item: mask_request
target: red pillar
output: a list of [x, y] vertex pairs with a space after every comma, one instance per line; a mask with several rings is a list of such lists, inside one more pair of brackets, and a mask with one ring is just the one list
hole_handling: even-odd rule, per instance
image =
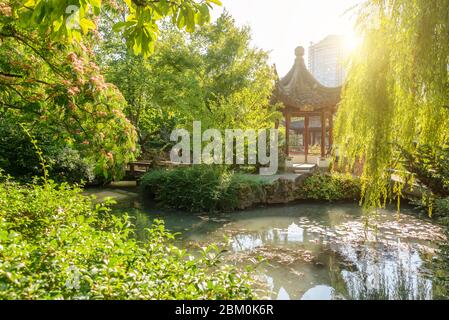
[[325, 158], [326, 154], [325, 153], [325, 147], [326, 129], [325, 117], [324, 110], [321, 114], [321, 157], [324, 158]]
[[329, 149], [332, 150], [333, 146], [333, 113], [331, 112], [329, 116]]
[[305, 143], [304, 147], [305, 159], [305, 163], [308, 163], [308, 159], [309, 141], [309, 116], [307, 115], [305, 115], [304, 132], [304, 139]]
[[285, 125], [286, 131], [286, 138], [285, 136], [286, 142], [286, 155], [288, 158], [289, 154], [289, 137], [290, 131], [291, 115], [287, 113], [285, 116], [286, 122], [286, 127]]

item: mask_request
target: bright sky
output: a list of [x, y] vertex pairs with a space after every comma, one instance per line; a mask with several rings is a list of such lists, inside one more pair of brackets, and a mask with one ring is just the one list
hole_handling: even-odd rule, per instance
[[[285, 75], [294, 64], [294, 49], [300, 45], [307, 49], [311, 42], [317, 42], [331, 34], [345, 35], [351, 37], [354, 21], [354, 10], [345, 14], [347, 10], [362, 2], [362, 0], [222, 0], [223, 5], [231, 14], [235, 18], [238, 25], [247, 25], [251, 27], [254, 45], [270, 52], [271, 63], [275, 63], [280, 76]], [[223, 7], [215, 9], [212, 14], [215, 19], [223, 12]]]

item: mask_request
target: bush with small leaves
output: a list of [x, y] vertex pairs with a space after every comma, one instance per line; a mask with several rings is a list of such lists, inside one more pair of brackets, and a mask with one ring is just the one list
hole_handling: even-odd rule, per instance
[[232, 211], [238, 208], [241, 201], [251, 193], [255, 193], [259, 192], [263, 182], [256, 179], [252, 179], [248, 176], [232, 172], [228, 168], [219, 166], [200, 165], [191, 167], [171, 169], [170, 170], [160, 169], [149, 172], [142, 178], [141, 183], [142, 192], [148, 197], [152, 198], [162, 206], [192, 212], [203, 212]]
[[133, 236], [134, 230], [128, 217], [117, 217], [111, 214], [108, 206], [99, 204], [94, 206], [90, 198], [81, 195], [81, 190], [64, 184], [59, 186], [49, 182], [43, 185], [21, 185], [1, 176], [0, 191], [0, 299], [250, 299], [254, 298], [249, 271], [220, 263], [222, 252], [217, 246], [206, 247], [193, 256], [173, 245], [174, 236], [166, 231], [162, 221], [156, 221], [147, 231], [147, 240], [140, 242]]
[[361, 189], [360, 179], [352, 176], [333, 173], [334, 174], [317, 173], [306, 179], [301, 187], [297, 190], [298, 198], [306, 200], [324, 200], [332, 202], [335, 201], [352, 201], [360, 199]]

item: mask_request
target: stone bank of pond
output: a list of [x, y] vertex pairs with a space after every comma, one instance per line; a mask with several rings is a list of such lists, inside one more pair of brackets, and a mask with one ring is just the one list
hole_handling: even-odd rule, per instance
[[377, 216], [367, 220], [358, 206], [351, 204], [303, 204], [216, 215], [196, 215], [180, 212], [163, 212], [153, 209], [125, 210], [136, 218], [135, 223], [141, 235], [156, 217], [165, 220], [168, 230], [181, 233], [178, 239], [179, 245], [188, 249], [212, 243], [222, 243], [225, 235], [231, 242], [230, 249], [226, 257], [226, 263], [246, 265], [256, 260], [261, 255], [266, 261], [257, 268], [257, 277], [265, 283], [269, 289], [268, 299], [424, 299], [447, 298], [437, 296], [431, 270], [427, 270], [425, 261], [430, 260], [435, 254], [438, 242], [444, 239], [442, 227], [411, 215], [411, 209], [404, 209], [399, 218], [395, 209], [380, 210]]

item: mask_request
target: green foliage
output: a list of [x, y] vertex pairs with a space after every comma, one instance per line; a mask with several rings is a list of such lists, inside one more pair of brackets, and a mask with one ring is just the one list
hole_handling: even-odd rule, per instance
[[298, 198], [308, 200], [324, 200], [332, 202], [335, 201], [352, 201], [360, 199], [361, 190], [360, 181], [358, 178], [349, 175], [317, 173], [305, 180], [303, 184], [297, 191]]
[[389, 191], [391, 173], [389, 169], [404, 171], [403, 158], [396, 146], [412, 154], [422, 146], [427, 146], [433, 150], [447, 141], [449, 134], [449, 76], [448, 72], [449, 48], [449, 0], [431, 1], [419, 0], [415, 1], [403, 0], [370, 0], [363, 5], [359, 17], [359, 28], [365, 39], [364, 43], [354, 54], [349, 64], [350, 70], [337, 116], [335, 145], [338, 145], [341, 161], [355, 164], [358, 159], [364, 159], [364, 169], [362, 179], [362, 193], [364, 204], [368, 207], [381, 207], [385, 205]]
[[47, 160], [49, 167], [49, 178], [57, 182], [79, 183], [83, 182], [88, 184], [93, 182], [96, 178], [94, 172], [94, 166], [84, 159], [83, 159], [78, 151], [67, 147], [64, 147], [60, 149], [53, 150], [53, 152]]
[[443, 225], [449, 226], [449, 197], [441, 198], [443, 197], [437, 197], [433, 195], [425, 193], [423, 197], [419, 199], [412, 199], [411, 203], [419, 210], [424, 214], [428, 215], [432, 218], [437, 219], [438, 222]]
[[[15, 177], [26, 177], [30, 178], [34, 176], [38, 176], [42, 174], [41, 169], [39, 166], [39, 160], [30, 139], [26, 136], [18, 124], [15, 125], [2, 119], [0, 121], [0, 168]], [[50, 141], [47, 141], [44, 136], [36, 137], [46, 146], [51, 145]]]
[[447, 198], [437, 198], [435, 201], [433, 211], [436, 216], [445, 218], [445, 224], [449, 226], [449, 197], [445, 197]]
[[290, 198], [298, 200], [349, 201], [360, 199], [360, 182], [358, 178], [344, 175], [318, 173], [308, 178], [299, 186], [292, 186], [294, 194], [288, 195], [289, 190], [281, 189], [286, 186], [280, 186], [258, 176], [235, 173], [224, 167], [203, 165], [171, 169], [160, 169], [149, 172], [141, 179], [141, 187], [145, 197], [149, 197], [153, 199], [159, 204], [166, 207], [191, 212], [202, 212], [231, 211], [241, 208], [246, 208], [251, 205], [267, 203], [267, 197], [276, 195], [282, 197], [279, 193], [285, 193], [285, 199]]
[[418, 183], [422, 188], [423, 195], [421, 199], [411, 201], [420, 209], [427, 212], [434, 218], [439, 218], [443, 224], [449, 225], [449, 148], [446, 144], [442, 146], [430, 147], [426, 145], [418, 147], [414, 153], [401, 150], [404, 157], [404, 166], [412, 175], [412, 180]]
[[84, 160], [78, 151], [62, 144], [61, 141], [52, 139], [52, 135], [38, 127], [33, 130], [31, 139], [24, 132], [20, 126], [9, 121], [0, 119], [0, 168], [10, 175], [22, 181], [28, 181], [35, 176], [42, 176], [42, 168], [39, 164], [41, 161], [38, 156], [32, 141], [34, 139], [42, 152], [43, 158], [48, 167], [49, 177], [55, 181], [62, 182], [78, 183], [82, 181], [86, 183], [92, 182], [95, 178], [93, 165]]
[[[432, 279], [434, 284], [433, 293], [435, 298], [446, 299], [449, 294], [449, 221], [446, 221], [446, 226], [448, 226], [446, 232], [446, 241], [440, 244], [438, 257], [429, 263], [428, 262], [428, 266], [432, 271], [434, 275]], [[447, 209], [446, 216], [449, 211], [449, 205], [445, 208]]]
[[105, 18], [103, 23], [100, 26], [100, 30], [104, 35], [104, 39], [99, 48], [99, 53], [96, 57], [106, 74], [106, 79], [117, 86], [127, 102], [124, 111], [127, 117], [135, 127], [137, 131], [139, 145], [144, 156], [150, 151], [157, 149], [163, 149], [166, 145], [171, 133], [176, 125], [176, 119], [168, 108], [159, 107], [154, 98], [155, 86], [161, 80], [156, 69], [152, 64], [153, 58], [144, 58], [140, 56], [136, 56], [129, 52], [121, 37], [115, 33], [111, 32], [110, 19]]
[[221, 250], [215, 246], [208, 247], [197, 253], [195, 259], [173, 245], [174, 236], [166, 231], [161, 221], [155, 221], [147, 231], [145, 242], [138, 242], [133, 235], [134, 230], [128, 217], [114, 217], [106, 205], [93, 205], [90, 199], [81, 195], [81, 190], [63, 185], [47, 184], [43, 186], [20, 185], [2, 177], [0, 187], [0, 299], [250, 299], [254, 297], [250, 285], [249, 275], [229, 265], [220, 264]]
[[162, 27], [164, 32], [157, 44], [154, 54], [146, 60], [128, 54], [122, 40], [112, 33], [107, 22], [103, 27], [106, 38], [100, 49], [99, 63], [106, 70], [107, 80], [117, 85], [128, 102], [126, 114], [138, 130], [140, 143], [144, 150], [153, 147], [150, 142], [159, 141], [158, 147], [162, 147], [169, 142], [170, 133], [176, 126], [190, 129], [194, 120], [202, 121], [203, 131], [209, 128], [226, 129], [230, 128], [253, 129], [272, 127], [276, 116], [274, 108], [269, 105], [269, 98], [272, 92], [274, 74], [268, 63], [268, 53], [251, 46], [250, 41], [251, 36], [248, 28], [239, 28], [231, 17], [226, 13], [215, 22], [201, 27], [191, 34], [180, 31], [170, 23], [165, 23]]
[[2, 40], [0, 51], [0, 119], [14, 126], [23, 123], [36, 131], [44, 130], [49, 139], [59, 144], [67, 146], [78, 151], [82, 157], [95, 164], [95, 174], [104, 176], [108, 179], [122, 176], [124, 165], [135, 157], [136, 149], [136, 134], [134, 128], [122, 111], [126, 103], [119, 91], [112, 85], [105, 83], [99, 69], [92, 61], [92, 52], [87, 46], [71, 47], [65, 44], [51, 42], [48, 38], [41, 38], [31, 29], [23, 29], [15, 24], [11, 28], [0, 19], [0, 36]]
[[409, 172], [411, 172], [418, 182], [426, 187], [431, 193], [440, 197], [449, 196], [449, 145], [432, 147], [425, 145], [426, 146], [421, 146], [413, 153], [403, 151], [405, 160], [405, 166]]
[[[218, 0], [111, 1], [90, 0], [84, 1], [56, 1], [38, 0], [18, 1], [8, 0], [2, 2], [0, 8], [0, 40], [2, 44], [0, 51], [0, 118], [7, 118], [15, 124], [24, 123], [29, 127], [46, 126], [47, 131], [51, 131], [52, 139], [58, 139], [79, 152], [82, 157], [95, 164], [95, 174], [104, 176], [105, 180], [118, 179], [123, 175], [124, 166], [135, 158], [137, 137], [134, 127], [122, 112], [127, 103], [115, 86], [106, 83], [98, 67], [94, 62], [95, 51], [94, 47], [100, 38], [97, 25], [107, 18], [99, 13], [102, 11], [117, 14], [109, 21], [111, 29], [117, 30], [120, 39], [125, 38], [128, 49], [146, 56], [151, 53], [159, 32], [157, 23], [165, 17], [171, 17], [176, 26], [192, 32], [196, 25], [201, 25], [209, 21], [209, 10], [213, 4], [221, 5]], [[119, 15], [125, 17], [125, 21], [120, 22], [115, 18]]]
[[427, 267], [432, 270], [433, 294], [436, 299], [448, 297], [449, 291], [449, 148], [446, 141], [445, 145], [432, 147], [427, 145], [419, 146], [414, 152], [401, 151], [404, 158], [404, 167], [411, 173], [418, 183], [424, 186], [424, 193], [422, 198], [418, 200], [414, 200], [411, 202], [426, 214], [429, 214], [441, 224], [447, 227], [446, 234], [446, 239], [439, 246], [439, 255], [431, 261], [427, 263]]
[[151, 53], [159, 33], [158, 22], [168, 16], [178, 28], [193, 32], [197, 24], [201, 25], [210, 21], [210, 10], [213, 4], [221, 5], [220, 0], [162, 0], [158, 1], [136, 0], [50, 0], [37, 0], [19, 1], [9, 0], [2, 3], [1, 9], [6, 18], [3, 20], [10, 21], [15, 20], [20, 27], [34, 29], [42, 35], [49, 37], [53, 41], [70, 41], [75, 40], [79, 42], [88, 34], [96, 31], [98, 19], [101, 10], [111, 10], [119, 12], [126, 17], [124, 21], [114, 23], [113, 28], [116, 32], [121, 32], [126, 40], [127, 47], [137, 54], [147, 55]]
[[141, 185], [145, 196], [151, 196], [160, 204], [167, 207], [192, 212], [200, 212], [231, 211], [237, 208], [243, 197], [248, 197], [249, 194], [260, 188], [262, 182], [255, 179], [250, 179], [245, 176], [233, 173], [225, 168], [214, 166], [201, 165], [203, 166], [197, 166], [167, 170], [163, 169], [151, 171], [142, 178]]
[[[234, 128], [245, 129], [249, 128], [256, 129], [271, 127], [276, 116], [274, 108], [268, 103], [272, 93], [275, 74], [268, 63], [268, 53], [257, 48], [251, 47], [251, 31], [248, 27], [238, 28], [233, 18], [226, 12], [213, 24], [207, 25], [192, 34], [191, 41], [185, 48], [193, 54], [189, 60], [191, 65], [190, 71], [192, 82], [199, 84], [202, 98], [199, 105], [187, 115], [192, 119], [200, 119], [204, 127], [221, 129]], [[183, 56], [184, 49], [177, 54]]]

